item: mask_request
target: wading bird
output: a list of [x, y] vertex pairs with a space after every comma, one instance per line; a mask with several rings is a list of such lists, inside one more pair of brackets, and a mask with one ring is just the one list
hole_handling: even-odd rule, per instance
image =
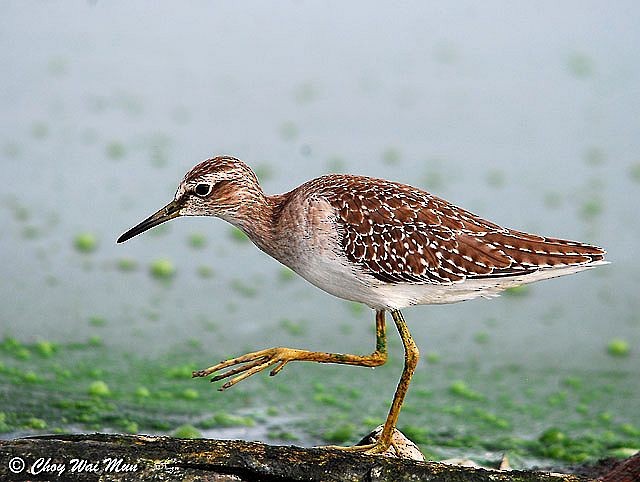
[[319, 352], [280, 347], [268, 348], [225, 361], [193, 373], [194, 378], [215, 374], [211, 381], [230, 379], [219, 388], [223, 390], [269, 367], [275, 376], [291, 361], [308, 361], [372, 367], [384, 364], [387, 358], [385, 322], [385, 312], [390, 311], [403, 343], [405, 355], [404, 368], [381, 434], [374, 444], [344, 448], [380, 454], [389, 448], [400, 410], [420, 355], [400, 310], [413, 305], [454, 303], [480, 297], [494, 297], [507, 288], [582, 271], [606, 263], [603, 249], [588, 244], [536, 235], [501, 227], [418, 188], [381, 179], [350, 175], [327, 175], [309, 181], [285, 194], [266, 196], [252, 170], [240, 160], [230, 157], [217, 157], [198, 164], [187, 173], [170, 203], [122, 235], [117, 242], [123, 242], [153, 227], [179, 216], [211, 216], [221, 218], [242, 230], [257, 247], [321, 289], [337, 297], [366, 304], [376, 312], [376, 350], [367, 356]]

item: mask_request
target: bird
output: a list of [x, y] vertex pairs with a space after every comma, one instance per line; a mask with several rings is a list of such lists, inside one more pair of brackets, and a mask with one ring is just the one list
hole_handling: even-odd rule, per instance
[[404, 346], [404, 367], [379, 438], [370, 444], [339, 448], [375, 454], [389, 451], [402, 404], [419, 360], [419, 351], [401, 311], [411, 306], [460, 302], [480, 297], [491, 298], [508, 288], [587, 270], [607, 263], [604, 249], [585, 243], [532, 234], [500, 226], [419, 188], [378, 178], [343, 174], [329, 174], [308, 181], [284, 194], [265, 195], [253, 170], [241, 160], [228, 156], [217, 156], [201, 162], [186, 173], [173, 198], [167, 205], [124, 233], [116, 241], [120, 243], [179, 216], [208, 216], [220, 218], [241, 229], [257, 247], [320, 289], [339, 298], [365, 304], [375, 312], [376, 349], [369, 355], [330, 353], [282, 347], [267, 348], [223, 361], [205, 369], [194, 371], [192, 377], [211, 377], [211, 381], [228, 380], [218, 389], [225, 390], [266, 369], [275, 376], [291, 361], [305, 361], [372, 367], [380, 366], [387, 361], [386, 312], [390, 313]]

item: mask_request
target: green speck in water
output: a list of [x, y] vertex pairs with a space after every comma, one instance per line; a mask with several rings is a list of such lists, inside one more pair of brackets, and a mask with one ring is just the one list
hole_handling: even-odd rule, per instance
[[438, 363], [441, 359], [441, 357], [439, 353], [435, 352], [430, 352], [426, 353], [425, 358], [428, 363], [434, 364]]
[[49, 341], [38, 341], [35, 345], [36, 352], [41, 356], [47, 358], [52, 356], [56, 352], [58, 347], [53, 343]]
[[255, 420], [249, 416], [238, 416], [222, 411], [216, 413], [212, 416], [204, 420], [198, 424], [199, 427], [207, 429], [219, 427], [250, 427], [255, 426]]
[[52, 57], [48, 62], [47, 69], [50, 74], [55, 76], [59, 76], [65, 74], [68, 70], [68, 60], [64, 58], [60, 57]]
[[2, 148], [2, 153], [8, 158], [12, 159], [16, 159], [20, 157], [22, 152], [22, 148], [18, 143], [14, 142], [6, 142]]
[[440, 42], [434, 46], [433, 51], [433, 57], [435, 61], [441, 64], [451, 64], [455, 63], [459, 56], [456, 46], [448, 42]]
[[98, 380], [91, 383], [88, 388], [87, 391], [89, 395], [97, 397], [106, 397], [111, 394], [110, 390], [108, 386], [103, 380]]
[[396, 165], [400, 163], [402, 157], [399, 149], [393, 147], [389, 147], [383, 151], [382, 158], [383, 162], [388, 165]]
[[274, 172], [272, 165], [266, 163], [262, 163], [253, 167], [254, 172], [261, 183], [273, 178]]
[[530, 291], [530, 287], [526, 285], [518, 285], [520, 286], [516, 286], [506, 289], [504, 293], [508, 296], [516, 296], [516, 297], [528, 295]]
[[604, 151], [598, 147], [592, 146], [586, 150], [584, 155], [584, 159], [587, 164], [591, 166], [598, 166], [603, 164], [606, 158]]
[[326, 168], [329, 173], [336, 173], [343, 172], [346, 168], [346, 162], [343, 157], [337, 155], [333, 155], [327, 159]]
[[161, 236], [165, 235], [170, 232], [171, 228], [171, 223], [166, 223], [159, 225], [148, 231], [150, 235], [155, 236]]
[[241, 243], [245, 243], [249, 241], [249, 239], [245, 233], [241, 230], [233, 226], [230, 229], [230, 234], [232, 239], [236, 242]]
[[174, 265], [170, 259], [166, 258], [161, 258], [152, 262], [150, 266], [150, 272], [153, 277], [157, 279], [168, 279], [172, 278], [175, 274], [176, 270]]
[[291, 432], [283, 430], [270, 430], [267, 434], [268, 438], [273, 440], [290, 441], [295, 441], [300, 440], [298, 436]]
[[569, 71], [574, 77], [581, 78], [587, 78], [593, 75], [594, 71], [594, 64], [590, 57], [583, 53], [575, 52], [568, 57], [567, 62], [567, 67]]
[[317, 98], [317, 92], [316, 88], [313, 83], [309, 82], [305, 82], [297, 86], [294, 91], [294, 98], [297, 103], [302, 104], [311, 102]]
[[136, 421], [130, 421], [128, 420], [123, 422], [122, 427], [123, 429], [126, 433], [135, 434], [139, 432], [139, 428], [138, 423], [134, 422]]
[[29, 225], [28, 225], [23, 228], [22, 232], [22, 236], [26, 239], [34, 239], [38, 238], [41, 234], [41, 232], [39, 228], [35, 226]]
[[32, 124], [31, 129], [31, 134], [34, 138], [39, 139], [43, 139], [47, 137], [49, 133], [49, 130], [47, 124], [41, 121], [37, 121]]
[[45, 429], [47, 427], [47, 423], [42, 419], [34, 417], [30, 417], [27, 421], [25, 425], [26, 427], [39, 430]]
[[257, 296], [258, 290], [254, 287], [249, 285], [242, 281], [238, 279], [233, 279], [230, 283], [230, 287], [236, 292], [242, 296], [247, 298], [251, 298]]
[[562, 203], [562, 196], [559, 192], [550, 191], [545, 193], [544, 198], [544, 203], [546, 207], [551, 209], [554, 208], [558, 208]]
[[193, 233], [189, 236], [188, 240], [189, 244], [192, 248], [200, 249], [205, 247], [207, 243], [207, 240], [204, 234], [200, 233]]
[[120, 160], [125, 156], [126, 150], [124, 146], [121, 142], [117, 141], [112, 141], [107, 144], [105, 148], [107, 157], [113, 160]]
[[581, 378], [573, 376], [568, 376], [570, 377], [567, 377], [561, 382], [564, 386], [569, 387], [574, 389], [578, 389], [582, 387], [583, 386], [583, 382]]
[[192, 373], [195, 369], [193, 365], [180, 365], [182, 366], [177, 366], [169, 368], [166, 372], [166, 377], [174, 379], [184, 379], [191, 378]]
[[580, 214], [583, 219], [588, 220], [592, 220], [601, 214], [603, 210], [603, 203], [601, 199], [597, 198], [592, 198], [585, 201], [582, 205], [580, 210]]
[[640, 438], [640, 428], [637, 427], [630, 423], [627, 423], [620, 425], [620, 431], [624, 434], [632, 437], [636, 437]]
[[483, 400], [484, 396], [480, 393], [476, 391], [471, 388], [462, 380], [458, 380], [451, 383], [449, 387], [449, 392], [453, 395], [470, 400]]
[[550, 394], [547, 398], [547, 403], [551, 406], [555, 407], [560, 406], [566, 406], [567, 402], [567, 394], [564, 390]]
[[348, 423], [339, 426], [332, 430], [324, 433], [323, 437], [327, 442], [336, 443], [343, 443], [348, 441], [353, 438], [356, 429], [353, 424]]
[[486, 181], [488, 185], [495, 188], [499, 188], [504, 186], [506, 181], [505, 175], [501, 170], [495, 169], [491, 169], [487, 174]]
[[302, 321], [295, 322], [289, 319], [283, 319], [280, 323], [281, 328], [282, 328], [288, 333], [293, 336], [298, 336], [302, 335], [306, 333], [306, 322]]
[[210, 267], [206, 265], [200, 265], [197, 269], [197, 274], [202, 278], [212, 278], [214, 275], [214, 270]]
[[640, 183], [640, 162], [639, 162], [632, 164], [629, 169], [629, 175], [632, 180], [636, 182]]
[[190, 388], [188, 388], [183, 390], [181, 394], [181, 398], [183, 398], [187, 400], [194, 400], [198, 398], [199, 398], [199, 392], [194, 389]]
[[295, 272], [289, 268], [285, 266], [282, 266], [279, 271], [278, 277], [280, 281], [286, 282], [294, 280], [296, 276]]
[[299, 130], [295, 123], [290, 121], [282, 123], [279, 129], [280, 135], [283, 140], [288, 141], [292, 141], [296, 139], [299, 135]]
[[100, 327], [106, 325], [106, 320], [104, 317], [98, 316], [93, 316], [89, 318], [89, 324], [92, 326]]
[[95, 347], [102, 346], [103, 342], [101, 337], [97, 335], [93, 335], [95, 336], [91, 336], [88, 341], [88, 345], [91, 346]]
[[179, 427], [174, 430], [173, 435], [178, 438], [190, 439], [201, 438], [202, 436], [201, 432], [198, 429], [191, 425], [186, 424]]
[[493, 413], [482, 409], [475, 409], [472, 413], [484, 422], [496, 428], [501, 429], [508, 429], [511, 425], [508, 420]]
[[565, 441], [568, 437], [563, 432], [556, 428], [550, 428], [541, 434], [538, 440], [542, 443], [546, 445], [561, 443]]
[[630, 352], [630, 348], [629, 344], [625, 339], [615, 338], [610, 341], [607, 346], [607, 352], [610, 356], [617, 357], [627, 357]]
[[355, 302], [347, 302], [347, 305], [351, 314], [355, 316], [360, 316], [365, 310], [365, 305], [361, 303]]
[[138, 266], [138, 264], [136, 260], [129, 258], [120, 258], [117, 262], [117, 268], [121, 271], [126, 272], [130, 272], [136, 270]]
[[149, 389], [143, 386], [141, 386], [135, 389], [135, 396], [139, 398], [147, 398], [151, 395]]
[[25, 382], [30, 383], [37, 383], [41, 381], [40, 377], [34, 372], [32, 371], [27, 371], [23, 374], [22, 378]]
[[489, 342], [490, 338], [489, 334], [486, 332], [478, 332], [473, 337], [475, 342], [479, 344], [486, 344]]
[[89, 253], [94, 251], [97, 249], [98, 243], [97, 237], [93, 233], [89, 232], [78, 233], [74, 239], [74, 245], [77, 250], [83, 253]]
[[629, 447], [621, 447], [619, 448], [612, 449], [609, 453], [612, 457], [622, 459], [630, 458], [639, 452], [639, 448]]

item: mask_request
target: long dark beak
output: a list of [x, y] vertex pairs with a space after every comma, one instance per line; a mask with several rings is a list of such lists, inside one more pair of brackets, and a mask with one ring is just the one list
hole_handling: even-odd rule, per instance
[[140, 223], [123, 234], [117, 239], [117, 243], [121, 243], [139, 234], [174, 218], [179, 216], [181, 205], [178, 201], [174, 200], [158, 211]]

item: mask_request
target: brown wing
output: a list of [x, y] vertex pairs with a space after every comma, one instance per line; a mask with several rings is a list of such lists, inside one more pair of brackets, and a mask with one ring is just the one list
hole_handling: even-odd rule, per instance
[[605, 252], [600, 248], [576, 242], [544, 237], [503, 228], [417, 188], [378, 179], [353, 176], [328, 176], [323, 179], [327, 188], [322, 195], [336, 208], [338, 221], [342, 227], [342, 246], [349, 260], [360, 265], [378, 279], [388, 282], [433, 283], [446, 284], [463, 281], [468, 278], [487, 278], [523, 275], [544, 268], [585, 264], [603, 259]]

